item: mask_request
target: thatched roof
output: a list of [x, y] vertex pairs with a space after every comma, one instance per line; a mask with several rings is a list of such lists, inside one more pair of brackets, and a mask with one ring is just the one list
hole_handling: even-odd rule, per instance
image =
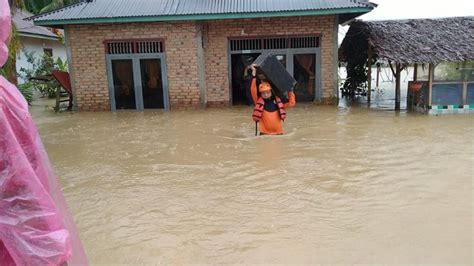
[[[420, 63], [428, 63], [451, 62], [470, 61], [474, 60], [474, 17], [452, 17], [454, 18], [431, 19], [416, 19], [384, 21], [356, 21], [352, 23], [341, 47], [344, 47], [344, 42], [349, 42], [365, 40], [372, 45], [374, 52], [378, 56], [379, 60], [405, 64]], [[353, 38], [359, 34], [363, 34], [366, 38]], [[342, 51], [343, 57], [351, 56]]]

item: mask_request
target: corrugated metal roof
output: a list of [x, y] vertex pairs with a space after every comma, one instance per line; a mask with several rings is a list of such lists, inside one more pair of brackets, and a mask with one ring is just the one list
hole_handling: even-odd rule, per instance
[[101, 19], [106, 18], [129, 18], [144, 17], [175, 16], [233, 14], [261, 13], [276, 12], [302, 11], [321, 10], [330, 10], [360, 8], [366, 8], [369, 12], [375, 5], [363, 0], [93, 0], [91, 1], [84, 1], [80, 3], [41, 15], [34, 17], [34, 22], [57, 21]]
[[22, 10], [16, 10], [13, 17], [13, 22], [16, 27], [18, 32], [20, 36], [37, 36], [42, 38], [53, 39], [57, 40], [60, 38], [52, 32], [46, 28], [41, 26], [37, 26], [31, 21], [25, 21], [24, 19], [32, 16], [33, 14], [27, 12]]

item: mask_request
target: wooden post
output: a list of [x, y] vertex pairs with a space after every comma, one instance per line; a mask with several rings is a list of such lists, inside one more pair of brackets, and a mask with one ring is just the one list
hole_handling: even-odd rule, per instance
[[468, 74], [465, 70], [467, 69], [468, 65], [467, 66], [467, 61], [463, 61], [465, 62], [462, 62], [461, 71], [461, 77], [463, 89], [462, 96], [462, 103], [463, 105], [467, 104], [467, 88], [468, 82], [467, 84], [467, 79], [466, 75]]
[[417, 81], [417, 68], [418, 66], [415, 62], [414, 67], [413, 81]]
[[60, 108], [60, 102], [61, 88], [59, 85], [56, 90], [56, 101], [54, 110], [57, 112], [59, 112]]
[[380, 70], [380, 66], [381, 65], [377, 64], [377, 68], [376, 83], [376, 88], [380, 87], [379, 86], [379, 79], [381, 68]]
[[396, 89], [395, 96], [395, 111], [400, 111], [400, 94], [401, 96], [400, 89], [400, 83], [401, 77], [400, 79], [401, 73], [401, 68], [400, 63], [396, 63], [396, 76], [395, 74], [396, 82], [396, 86], [395, 91]]
[[370, 43], [368, 45], [368, 77], [367, 75], [368, 83], [367, 99], [367, 103], [370, 108], [371, 94], [371, 77], [372, 59], [372, 49]]
[[428, 104], [430, 108], [432, 105], [432, 87], [434, 75], [434, 66], [431, 62], [429, 65], [429, 78], [428, 85], [429, 95]]
[[[407, 109], [412, 109], [415, 104], [416, 99], [415, 95], [416, 93], [410, 91], [410, 87], [408, 85], [407, 92], [407, 96], [406, 94], [407, 100]], [[415, 63], [414, 65], [413, 82], [417, 82], [417, 72], [418, 64]]]

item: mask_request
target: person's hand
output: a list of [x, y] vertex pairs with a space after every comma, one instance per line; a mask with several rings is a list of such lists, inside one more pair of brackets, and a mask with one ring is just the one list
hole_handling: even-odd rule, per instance
[[255, 77], [256, 75], [257, 69], [256, 71], [256, 66], [257, 65], [253, 64], [251, 65], [250, 66], [250, 67], [252, 71], [252, 76]]

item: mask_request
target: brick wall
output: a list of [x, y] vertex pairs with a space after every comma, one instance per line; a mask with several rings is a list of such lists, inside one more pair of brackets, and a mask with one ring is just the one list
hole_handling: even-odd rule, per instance
[[[196, 32], [197, 28], [195, 22], [162, 23], [148, 23], [103, 24], [93, 25], [72, 25], [67, 27], [73, 70], [73, 76], [77, 106], [80, 111], [98, 111], [109, 110], [109, 97], [104, 40], [125, 39], [146, 39], [155, 38], [164, 39], [171, 109], [186, 107], [199, 107], [200, 101], [198, 70]], [[333, 56], [333, 31], [335, 20], [335, 16], [306, 16], [299, 17], [234, 20], [225, 20], [204, 22], [204, 55], [206, 79], [206, 94], [207, 106], [225, 106], [229, 104], [230, 96], [228, 73], [228, 37], [252, 36], [301, 35], [318, 34], [321, 39], [321, 80], [323, 100], [332, 98], [334, 81], [332, 62]], [[246, 35], [241, 35], [243, 26]]]
[[68, 27], [71, 55], [75, 85], [77, 108], [81, 111], [96, 111], [109, 110], [109, 96], [106, 66], [106, 58], [103, 40], [126, 39], [142, 39], [159, 38], [164, 39], [165, 43], [170, 101], [171, 108], [189, 107], [199, 107], [199, 90], [197, 60], [197, 48], [195, 34], [196, 29], [194, 22], [184, 22], [182, 23], [137, 23], [94, 25], [76, 25]]
[[[320, 36], [321, 60], [321, 72], [322, 100], [326, 102], [333, 97], [334, 83], [333, 68], [333, 53], [338, 51], [333, 51], [333, 35], [334, 23], [336, 23], [335, 16], [332, 15], [328, 16], [314, 16], [273, 18], [215, 21], [209, 21], [206, 28], [204, 45], [205, 53], [206, 77], [207, 100], [208, 106], [220, 106], [229, 104], [230, 94], [230, 89], [228, 70], [228, 37], [265, 36], [292, 35], [305, 35], [316, 34]], [[242, 27], [244, 30], [245, 35], [242, 35]]]

